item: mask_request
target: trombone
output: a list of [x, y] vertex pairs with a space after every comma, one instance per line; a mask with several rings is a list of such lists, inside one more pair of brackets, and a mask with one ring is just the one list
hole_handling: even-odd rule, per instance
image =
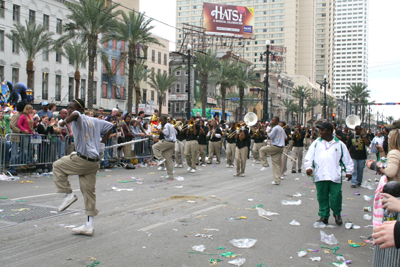
[[246, 123], [243, 122], [242, 124], [236, 123], [235, 126], [236, 130], [227, 136], [227, 138], [232, 138], [235, 134], [236, 136], [236, 132], [238, 129], [239, 131], [242, 126], [246, 126]]
[[196, 121], [190, 120], [182, 129], [182, 130], [186, 130], [189, 125], [192, 127], [193, 127]]

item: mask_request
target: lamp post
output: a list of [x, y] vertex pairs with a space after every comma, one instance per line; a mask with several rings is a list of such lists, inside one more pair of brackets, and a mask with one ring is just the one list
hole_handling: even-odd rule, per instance
[[327, 80], [327, 76], [325, 73], [324, 78], [324, 83], [323, 81], [324, 89], [324, 109], [323, 111], [324, 115], [324, 119], [327, 119], [327, 113], [326, 109], [327, 105], [326, 96], [326, 87], [327, 83], [326, 78]]
[[269, 51], [270, 44], [270, 40], [267, 39], [265, 42], [266, 46], [266, 50], [265, 52], [260, 54], [260, 61], [263, 61], [263, 55], [265, 56], [266, 60], [266, 72], [264, 75], [265, 88], [266, 88], [265, 92], [264, 107], [263, 105], [264, 112], [263, 121], [269, 121], [268, 106], [269, 85], [269, 58], [270, 54], [272, 54], [270, 50]]
[[346, 92], [346, 112], [345, 113], [347, 119], [348, 113], [348, 92]]
[[[187, 102], [188, 100], [187, 106], [188, 104], [187, 116], [187, 120], [190, 120], [191, 112], [191, 85], [190, 78], [191, 74], [190, 67], [190, 61], [191, 57], [190, 52], [192, 47], [190, 43], [187, 46], [188, 56], [187, 54], [188, 62], [188, 98]], [[205, 114], [201, 114], [204, 116], [205, 116]]]

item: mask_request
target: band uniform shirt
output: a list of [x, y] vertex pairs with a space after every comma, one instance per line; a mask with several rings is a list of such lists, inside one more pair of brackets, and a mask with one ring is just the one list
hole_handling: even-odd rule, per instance
[[[286, 136], [290, 138], [291, 136], [291, 131], [290, 127], [286, 127], [285, 130], [284, 128]], [[287, 140], [285, 140], [285, 145], [286, 147], [289, 143], [289, 139]]]
[[167, 141], [174, 142], [176, 141], [176, 132], [174, 128], [171, 124], [167, 122], [164, 126], [164, 127], [163, 131], [162, 131], [164, 135], [164, 139]]
[[105, 134], [115, 126], [111, 123], [106, 121], [100, 120], [96, 118], [87, 116], [83, 114], [76, 110], [72, 113], [80, 114], [76, 121], [71, 121], [71, 127], [74, 134], [75, 150], [81, 154], [90, 158], [95, 158], [99, 157], [100, 148], [101, 134]]
[[303, 147], [304, 145], [305, 132], [303, 131], [299, 131], [299, 133], [295, 134], [293, 134], [293, 139], [294, 141], [293, 146], [296, 147]]
[[182, 141], [186, 139], [186, 130], [182, 130], [184, 131], [177, 129], [177, 133], [176, 136], [177, 140]]
[[280, 147], [284, 147], [285, 145], [285, 140], [287, 137], [287, 136], [285, 132], [281, 126], [277, 125], [273, 127], [271, 131], [268, 135], [271, 140], [271, 145], [277, 146]]
[[[200, 130], [200, 125], [196, 124], [194, 126], [189, 129], [189, 134], [188, 134], [186, 139], [187, 141], [191, 141], [195, 140], [197, 141]], [[197, 135], [194, 135], [194, 129], [192, 128], [196, 127]]]
[[199, 131], [198, 144], [201, 145], [207, 145], [207, 139], [206, 137], [208, 133], [208, 127], [204, 126], [202, 127], [200, 125], [200, 128], [202, 128], [204, 132], [206, 133], [204, 134], [200, 132], [202, 131]]
[[247, 144], [249, 137], [249, 133], [247, 129], [244, 130], [245, 138], [243, 139], [241, 139], [240, 134], [240, 132], [238, 138], [236, 141], [236, 146], [240, 149], [244, 147], [246, 147], [249, 145]]
[[264, 134], [265, 133], [261, 130], [259, 130], [257, 134], [255, 131], [255, 134], [253, 140], [254, 138], [254, 143], [263, 143], [265, 139]]
[[347, 147], [349, 150], [351, 157], [351, 158], [359, 160], [363, 159], [367, 159], [367, 154], [365, 144], [363, 138], [359, 135], [354, 135], [352, 134], [347, 141]]
[[236, 130], [234, 127], [232, 131], [229, 127], [226, 131], [225, 135], [226, 137], [227, 142], [231, 144], [236, 142], [235, 137], [236, 134], [235, 134], [230, 138], [227, 137], [232, 133], [236, 131]]
[[208, 133], [208, 134], [210, 137], [210, 141], [213, 142], [221, 141], [222, 133], [221, 128], [217, 126], [216, 130], [215, 128], [215, 133], [213, 137], [212, 136], [212, 131], [214, 130], [210, 130]]

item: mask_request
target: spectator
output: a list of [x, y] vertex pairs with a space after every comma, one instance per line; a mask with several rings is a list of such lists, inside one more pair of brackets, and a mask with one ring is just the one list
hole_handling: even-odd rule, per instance
[[382, 133], [383, 131], [384, 140], [383, 145], [383, 149], [386, 154], [388, 154], [388, 136], [390, 131], [388, 127], [384, 127]]
[[143, 111], [139, 111], [138, 116], [136, 119], [137, 121], [140, 117], [142, 120], [142, 122], [145, 116], [145, 112]]
[[[11, 143], [11, 158], [9, 172], [15, 176], [19, 174], [16, 171], [16, 167], [11, 165], [18, 164], [20, 164], [21, 156], [21, 152], [19, 149], [21, 139], [19, 135], [12, 135], [10, 139]], [[18, 122], [21, 116], [26, 105], [25, 102], [18, 102], [16, 106], [17, 110], [16, 114], [12, 116], [10, 126], [12, 133], [16, 134], [20, 134], [21, 130], [18, 126]]]
[[[43, 102], [42, 105], [42, 110], [38, 111], [37, 114], [39, 117], [40, 119], [43, 115], [47, 115], [49, 117], [47, 118], [52, 118], [54, 116], [52, 112], [49, 109], [49, 103], [47, 102]], [[33, 112], [33, 107], [32, 110]]]
[[17, 124], [20, 129], [22, 133], [27, 134], [27, 136], [23, 136], [22, 139], [22, 147], [24, 155], [23, 158], [28, 160], [25, 162], [29, 165], [33, 165], [33, 151], [30, 147], [30, 138], [29, 134], [33, 134], [34, 132], [34, 127], [36, 127], [37, 123], [38, 122], [34, 122], [31, 113], [33, 111], [33, 107], [29, 104], [24, 107], [23, 113], [20, 117]]
[[10, 107], [6, 107], [4, 111], [4, 121], [6, 129], [6, 134], [11, 133], [10, 123], [11, 119], [11, 115], [12, 109]]
[[[117, 118], [118, 110], [117, 108], [113, 108], [111, 114], [111, 115], [106, 118], [106, 121], [110, 122], [113, 124], [112, 133], [110, 136], [110, 139], [107, 140], [106, 145], [107, 146], [109, 146], [117, 144]], [[115, 158], [117, 157], [117, 148], [113, 148], [112, 151], [112, 155], [109, 155]]]
[[[384, 137], [383, 137], [381, 132], [379, 130], [377, 134], [372, 140], [371, 145], [372, 147], [372, 143], [375, 143], [380, 146], [383, 147]], [[379, 162], [380, 158], [380, 154], [379, 151], [376, 152], [377, 159]]]
[[[0, 111], [0, 140], [1, 142], [0, 157], [3, 157], [3, 155], [5, 160], [4, 163], [7, 163], [8, 163], [10, 156], [10, 155], [9, 151], [11, 146], [11, 142], [7, 141], [5, 138], [5, 137], [7, 133], [6, 128], [6, 124], [3, 111]], [[3, 163], [3, 162], [0, 161], [0, 163]]]
[[[135, 138], [135, 136], [130, 126], [131, 122], [131, 116], [127, 115], [126, 117], [125, 115], [125, 123], [121, 125], [122, 132], [125, 138], [124, 139], [125, 143], [126, 142], [132, 141], [133, 138]], [[126, 145], [122, 148], [124, 149], [124, 154], [125, 158], [130, 158], [132, 155], [132, 148], [131, 150], [132, 144], [128, 144], [130, 145]]]
[[[42, 162], [49, 161], [50, 158], [54, 160], [55, 159], [51, 157], [50, 152], [49, 135], [53, 135], [54, 131], [53, 127], [55, 123], [54, 119], [52, 124], [51, 122], [50, 122], [47, 115], [43, 115], [37, 129], [39, 134], [44, 135], [42, 136], [43, 140], [42, 145], [40, 152], [38, 156], [40, 161]], [[40, 165], [36, 165], [36, 170], [39, 174], [43, 172], [43, 167], [45, 173], [49, 172], [49, 169], [51, 169], [51, 164], [44, 164]], [[48, 136], [47, 138], [45, 137]]]
[[50, 103], [49, 106], [49, 108], [48, 108], [50, 112], [52, 112], [54, 116], [54, 111], [55, 112], [57, 107], [55, 103]]

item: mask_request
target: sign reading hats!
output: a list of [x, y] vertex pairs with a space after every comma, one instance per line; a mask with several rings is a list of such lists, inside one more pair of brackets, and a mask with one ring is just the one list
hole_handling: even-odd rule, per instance
[[238, 37], [245, 38], [252, 38], [254, 30], [254, 8], [250, 7], [245, 7], [229, 5], [215, 4], [208, 3], [204, 3], [204, 8], [203, 12], [204, 16], [204, 23], [205, 33], [209, 35], [218, 35]]

